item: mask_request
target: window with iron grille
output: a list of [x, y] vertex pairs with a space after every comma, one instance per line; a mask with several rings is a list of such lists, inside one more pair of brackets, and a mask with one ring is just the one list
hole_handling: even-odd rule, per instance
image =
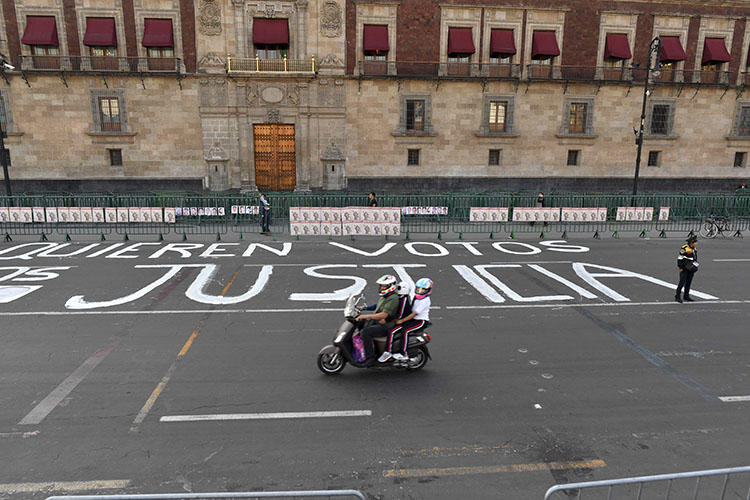
[[737, 129], [736, 134], [738, 136], [750, 136], [750, 106], [742, 106], [739, 111], [739, 117]]
[[732, 165], [736, 168], [744, 168], [746, 165], [747, 152], [736, 152], [735, 154], [734, 161], [734, 165]]
[[99, 97], [99, 107], [101, 130], [104, 131], [120, 131], [121, 129], [120, 111], [119, 100], [117, 97]]
[[506, 132], [506, 116], [508, 103], [505, 101], [490, 101], [489, 106], [489, 130], [492, 132]]
[[567, 166], [578, 166], [580, 161], [580, 150], [568, 150], [567, 159]]
[[406, 100], [406, 130], [411, 131], [423, 131], [425, 123], [425, 100]]
[[587, 103], [574, 102], [570, 104], [568, 128], [568, 133], [572, 134], [576, 133], [581, 134], [585, 133], [587, 129], [586, 125], [587, 111]]
[[2, 128], [3, 132], [7, 132], [8, 128], [7, 127], [7, 123], [5, 101], [4, 97], [0, 94], [0, 126], [2, 126]]
[[499, 166], [501, 163], [501, 151], [503, 150], [497, 149], [490, 149], [489, 152], [489, 158], [488, 165], [491, 166]]
[[419, 166], [420, 150], [418, 149], [408, 149], [408, 152], [407, 165], [412, 166]]
[[649, 166], [656, 167], [660, 166], [660, 156], [661, 156], [659, 151], [649, 151], [648, 157], [648, 161], [647, 165]]
[[652, 109], [650, 132], [654, 135], [668, 135], [669, 131], [669, 126], [670, 106], [665, 104], [655, 104]]
[[122, 149], [108, 149], [110, 160], [110, 166], [123, 166], [122, 159]]

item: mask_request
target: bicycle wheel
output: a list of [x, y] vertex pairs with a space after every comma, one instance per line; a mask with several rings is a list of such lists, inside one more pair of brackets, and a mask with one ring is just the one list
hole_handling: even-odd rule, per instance
[[715, 223], [710, 221], [705, 221], [702, 225], [699, 232], [703, 238], [713, 238], [718, 234], [718, 229]]

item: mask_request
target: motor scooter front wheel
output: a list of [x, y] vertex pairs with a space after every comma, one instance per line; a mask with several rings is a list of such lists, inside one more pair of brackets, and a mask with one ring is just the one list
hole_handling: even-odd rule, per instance
[[407, 366], [407, 370], [419, 370], [423, 368], [427, 363], [428, 359], [428, 355], [425, 347], [420, 345], [417, 349], [416, 353], [412, 357], [411, 354]]
[[319, 353], [317, 360], [317, 366], [324, 374], [333, 375], [340, 373], [344, 369], [346, 362], [340, 351], [335, 353]]

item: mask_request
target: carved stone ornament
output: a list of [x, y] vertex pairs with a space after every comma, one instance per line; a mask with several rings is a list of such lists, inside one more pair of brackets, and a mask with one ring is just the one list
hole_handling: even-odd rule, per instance
[[226, 61], [224, 59], [219, 53], [213, 52], [208, 52], [204, 57], [200, 59], [199, 64], [200, 67], [216, 67], [225, 68]]
[[341, 151], [335, 144], [332, 140], [330, 145], [326, 148], [322, 156], [321, 155], [321, 160], [326, 161], [345, 161], [345, 157]]
[[333, 0], [327, 0], [321, 9], [320, 20], [321, 34], [326, 37], [331, 38], [340, 37], [342, 34], [342, 10], [338, 3]]
[[275, 6], [272, 4], [266, 4], [265, 7], [265, 11], [266, 17], [271, 18], [273, 18], [275, 13]]
[[319, 63], [319, 67], [343, 67], [344, 63], [339, 57], [332, 53], [322, 58]]
[[280, 121], [280, 114], [279, 110], [275, 108], [270, 108], [267, 112], [266, 122], [270, 124], [278, 124]]
[[212, 147], [209, 150], [205, 160], [210, 161], [224, 161], [228, 159], [228, 157], [225, 151], [221, 146], [219, 142], [214, 142]]
[[199, 9], [199, 30], [201, 34], [209, 36], [215, 36], [221, 34], [222, 30], [221, 19], [221, 9], [216, 0], [202, 0]]
[[203, 107], [215, 107], [226, 106], [228, 98], [227, 93], [227, 81], [223, 79], [200, 79], [200, 105]]
[[300, 94], [301, 88], [296, 84], [287, 84], [287, 98], [290, 104], [294, 105], [298, 105], [300, 101]]
[[256, 85], [251, 83], [252, 84], [248, 84], [246, 91], [246, 102], [248, 106], [252, 106], [256, 103], [258, 96], [258, 89]]

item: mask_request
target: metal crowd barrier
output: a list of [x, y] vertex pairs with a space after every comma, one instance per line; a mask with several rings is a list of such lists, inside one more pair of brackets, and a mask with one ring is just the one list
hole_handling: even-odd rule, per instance
[[[739, 474], [750, 473], [750, 466], [707, 470], [606, 480], [575, 483], [561, 484], [548, 488], [543, 500], [549, 500], [555, 498], [573, 498], [582, 499], [582, 490], [591, 490], [601, 488], [607, 488], [607, 499], [611, 499], [614, 491], [618, 493], [617, 498], [624, 498], [621, 493], [625, 493], [636, 499], [660, 497], [668, 500], [672, 494], [674, 499], [699, 498], [709, 498], [713, 500], [725, 500], [727, 493], [732, 494], [731, 498], [741, 498], [739, 494], [750, 500], [750, 477], [745, 478], [745, 483], [730, 487], [730, 477]], [[708, 496], [700, 497], [702, 480], [711, 477], [719, 479], [718, 484], [707, 485], [703, 482], [703, 492], [709, 487]], [[663, 486], [658, 489], [654, 487], [649, 488], [645, 485], [653, 483]], [[679, 480], [695, 479], [694, 487], [687, 481]], [[603, 496], [589, 496], [587, 491], [587, 498], [603, 498]]]
[[264, 498], [287, 498], [291, 499], [302, 498], [322, 498], [345, 497], [355, 498], [361, 500], [366, 500], [364, 494], [356, 490], [309, 490], [307, 491], [286, 491], [207, 493], [148, 494], [91, 495], [57, 496], [50, 496], [45, 500], [192, 500], [196, 499], [207, 500], [213, 500], [224, 499], [228, 500]]

